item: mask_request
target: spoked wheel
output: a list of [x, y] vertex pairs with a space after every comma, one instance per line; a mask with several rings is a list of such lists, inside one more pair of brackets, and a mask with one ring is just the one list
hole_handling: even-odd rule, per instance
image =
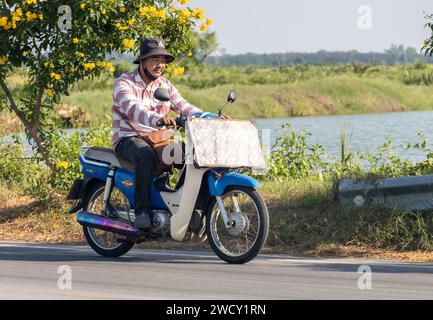
[[[123, 255], [129, 251], [133, 247], [134, 243], [123, 236], [106, 231], [92, 228], [87, 226], [83, 226], [84, 235], [89, 245], [99, 254], [106, 257], [118, 257]], [[94, 185], [87, 195], [84, 205], [84, 210], [94, 214], [103, 216], [103, 200], [105, 184], [101, 182]], [[118, 188], [114, 187], [111, 194], [110, 203], [115, 210], [125, 211], [129, 211], [129, 202], [123, 193]]]
[[263, 199], [255, 189], [246, 187], [229, 187], [222, 197], [223, 204], [231, 222], [231, 228], [226, 228], [225, 224], [222, 218], [219, 207], [215, 198], [211, 201], [206, 217], [206, 232], [209, 243], [216, 254], [223, 260], [229, 263], [238, 264], [246, 263], [256, 257], [262, 248], [266, 241], [269, 229], [269, 217], [267, 208]]

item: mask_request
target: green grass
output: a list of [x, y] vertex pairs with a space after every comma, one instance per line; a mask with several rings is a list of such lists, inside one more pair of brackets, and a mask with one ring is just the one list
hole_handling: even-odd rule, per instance
[[[238, 92], [238, 101], [234, 104], [227, 107], [226, 111], [234, 118], [242, 119], [261, 118], [277, 118], [295, 116], [302, 116], [342, 114], [356, 114], [400, 111], [433, 110], [433, 86], [407, 86], [395, 81], [383, 79], [363, 79], [345, 75], [327, 78], [326, 80], [310, 80], [293, 84], [275, 85], [248, 85], [232, 86], [226, 85], [205, 89], [191, 89], [183, 85], [178, 86], [184, 97], [195, 105], [209, 112], [216, 112], [223, 105], [230, 90], [235, 87]], [[111, 88], [79, 91], [73, 91], [70, 96], [63, 99], [63, 103], [81, 106], [89, 113], [93, 123], [106, 119], [106, 116], [111, 117], [112, 92]]]
[[[201, 89], [193, 89], [182, 83], [177, 86], [184, 97], [195, 105], [209, 112], [216, 112], [223, 105], [230, 90], [235, 88], [238, 92], [238, 100], [235, 104], [228, 106], [226, 110], [232, 117], [240, 119], [263, 118], [275, 118], [295, 116], [358, 114], [402, 111], [433, 110], [433, 86], [406, 85], [396, 79], [389, 79], [385, 77], [361, 77], [351, 74], [343, 74], [320, 78], [314, 78], [293, 83], [273, 84], [246, 84], [219, 85], [214, 87]], [[106, 89], [99, 86], [94, 90], [91, 86], [81, 91], [72, 91], [71, 97], [64, 97], [64, 103], [82, 106], [90, 115], [93, 122], [105, 119], [105, 114], [111, 117], [111, 106], [112, 82], [108, 81]]]
[[[343, 114], [356, 114], [401, 111], [433, 110], [433, 85], [417, 84], [417, 79], [433, 79], [433, 66], [427, 65], [418, 70], [415, 65], [387, 66], [376, 66], [368, 68], [366, 72], [360, 73], [353, 65], [317, 66], [300, 65], [293, 67], [270, 68], [250, 67], [214, 67], [194, 68], [186, 75], [173, 77], [172, 81], [179, 89], [183, 96], [193, 104], [207, 111], [216, 112], [223, 105], [230, 90], [235, 89], [239, 92], [238, 101], [225, 109], [234, 118], [241, 119]], [[89, 114], [92, 124], [110, 120], [111, 114], [113, 77], [103, 75], [100, 79], [79, 81], [71, 91], [71, 95], [63, 98], [62, 103], [80, 106]], [[13, 91], [17, 94], [25, 79], [25, 69], [20, 69], [18, 73], [10, 76], [7, 80]], [[408, 85], [408, 79], [414, 84]]]
[[89, 115], [92, 123], [93, 124], [99, 123], [101, 121], [107, 121], [107, 117], [111, 120], [112, 97], [112, 93], [110, 88], [103, 89], [89, 90], [80, 91], [76, 91], [71, 94], [71, 96], [64, 97], [63, 102], [65, 104], [70, 104], [82, 107]]
[[340, 207], [335, 192], [333, 180], [326, 178], [323, 181], [314, 176], [298, 180], [286, 179], [261, 183], [261, 191], [267, 200], [271, 221], [269, 243], [273, 245], [283, 245], [302, 253], [307, 251], [318, 250], [322, 251], [327, 248], [333, 248], [340, 246], [360, 246], [372, 249], [382, 249], [403, 251], [418, 250], [433, 250], [433, 220], [430, 216], [419, 213], [398, 211], [381, 207], [365, 207], [360, 209], [346, 210]]

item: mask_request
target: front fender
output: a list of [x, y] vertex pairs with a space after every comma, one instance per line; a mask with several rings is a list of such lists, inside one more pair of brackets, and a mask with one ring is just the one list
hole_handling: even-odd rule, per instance
[[256, 188], [260, 187], [258, 181], [248, 176], [233, 172], [223, 175], [218, 181], [213, 174], [208, 174], [208, 184], [209, 192], [211, 196], [220, 196], [224, 193], [225, 189], [229, 186], [242, 186]]

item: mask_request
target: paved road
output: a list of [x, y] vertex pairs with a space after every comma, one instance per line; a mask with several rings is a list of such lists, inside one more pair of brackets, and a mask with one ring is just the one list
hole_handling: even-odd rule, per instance
[[[120, 259], [111, 259], [99, 257], [87, 246], [44, 245], [23, 243], [10, 243], [0, 242], [0, 299], [210, 299], [386, 299], [433, 299], [433, 264], [412, 264], [374, 260], [309, 258], [277, 255], [262, 255], [246, 265], [230, 265], [221, 261], [210, 252], [197, 252], [162, 250], [134, 250]], [[369, 265], [372, 271], [372, 289], [363, 290], [358, 289], [358, 268], [362, 265]], [[72, 289], [59, 289], [58, 285], [64, 286], [69, 283], [64, 279], [70, 269]], [[65, 265], [71, 269], [58, 268]]]

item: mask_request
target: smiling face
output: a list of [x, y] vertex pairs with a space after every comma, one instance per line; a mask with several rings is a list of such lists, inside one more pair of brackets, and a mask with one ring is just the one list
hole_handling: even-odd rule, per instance
[[157, 78], [161, 76], [165, 70], [166, 68], [166, 57], [162, 55], [157, 55], [159, 56], [152, 56], [148, 58], [143, 60], [141, 63], [143, 66], [145, 68], [155, 77]]

